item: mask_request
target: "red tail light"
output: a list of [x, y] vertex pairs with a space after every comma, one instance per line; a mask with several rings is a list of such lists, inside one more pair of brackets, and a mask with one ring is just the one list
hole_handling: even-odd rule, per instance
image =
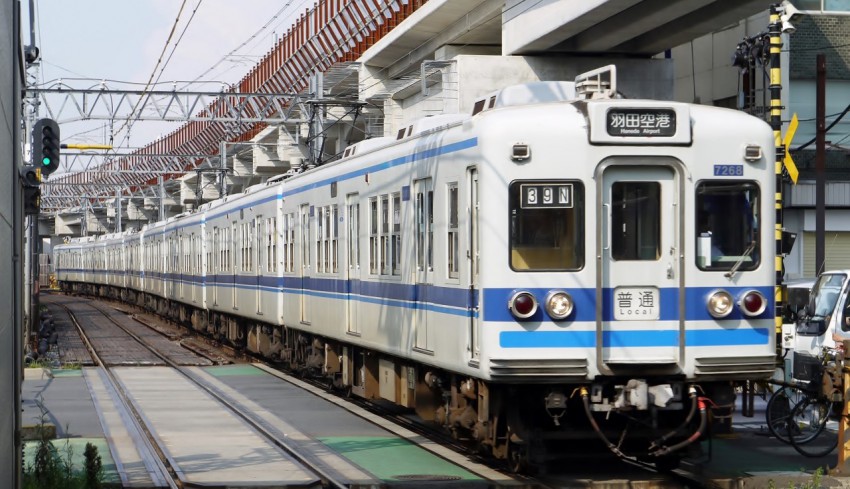
[[525, 319], [532, 316], [537, 310], [538, 305], [536, 300], [532, 294], [528, 292], [522, 291], [514, 294], [509, 301], [508, 305], [513, 315], [519, 319]]
[[752, 290], [746, 292], [741, 298], [738, 305], [744, 315], [751, 317], [757, 316], [763, 313], [767, 306], [767, 300], [762, 294], [757, 291]]

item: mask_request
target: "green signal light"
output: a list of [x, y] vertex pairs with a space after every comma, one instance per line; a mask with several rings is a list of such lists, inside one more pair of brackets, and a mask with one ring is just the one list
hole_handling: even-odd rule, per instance
[[42, 164], [45, 166], [47, 166], [51, 164], [51, 159], [47, 157], [46, 157], [42, 159]]

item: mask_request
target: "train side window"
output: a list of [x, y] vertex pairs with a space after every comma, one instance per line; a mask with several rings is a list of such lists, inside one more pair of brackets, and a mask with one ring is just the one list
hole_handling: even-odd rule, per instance
[[275, 273], [278, 273], [278, 249], [279, 235], [277, 217], [272, 217], [269, 224], [270, 228], [269, 232], [271, 241], [269, 263], [270, 261], [270, 270]]
[[284, 272], [294, 272], [295, 270], [294, 264], [295, 234], [296, 213], [288, 213], [284, 218], [283, 240], [284, 256]]
[[328, 214], [330, 222], [328, 226], [330, 234], [331, 244], [330, 243], [331, 263], [331, 270], [334, 274], [338, 272], [338, 251], [339, 231], [338, 206], [335, 204], [330, 207]]
[[613, 260], [636, 260], [653, 261], [660, 258], [661, 227], [660, 204], [661, 193], [660, 185], [656, 182], [624, 182], [614, 182], [611, 189], [612, 199], [611, 219], [612, 241], [611, 245]]
[[348, 241], [349, 245], [348, 252], [348, 262], [349, 268], [359, 268], [360, 264], [359, 247], [360, 247], [359, 236], [359, 222], [360, 218], [359, 209], [359, 203], [355, 203], [348, 206], [348, 223], [349, 227], [348, 234]]
[[369, 198], [369, 209], [370, 219], [369, 223], [370, 229], [370, 256], [369, 265], [371, 274], [378, 274], [379, 245], [378, 220], [378, 201], [376, 197]]
[[391, 247], [392, 275], [400, 275], [401, 257], [401, 230], [400, 226], [401, 214], [401, 197], [400, 193], [394, 193], [392, 196], [392, 214]]
[[316, 242], [316, 257], [317, 259], [316, 272], [327, 272], [327, 256], [323, 249], [323, 244], [325, 241], [325, 230], [326, 228], [324, 220], [325, 212], [325, 207], [317, 207], [316, 223], [317, 222], [315, 242]]
[[430, 272], [434, 270], [434, 192], [431, 188], [432, 183], [430, 177], [422, 180], [418, 180], [414, 182], [414, 191], [416, 195], [415, 206], [415, 211], [416, 266], [420, 272]]
[[311, 206], [305, 205], [302, 206], [301, 217], [301, 239], [302, 249], [301, 265], [303, 270], [309, 270], [312, 263], [310, 253], [311, 246], [310, 245], [310, 213]]
[[523, 271], [580, 270], [584, 265], [584, 216], [585, 212], [584, 187], [580, 181], [513, 181], [509, 189], [510, 263], [512, 270]]
[[390, 234], [390, 217], [389, 194], [381, 195], [380, 206], [380, 213], [381, 217], [380, 224], [380, 248], [379, 252], [380, 272], [383, 275], [390, 275]]
[[448, 200], [448, 221], [447, 244], [448, 255], [447, 260], [448, 278], [458, 278], [459, 274], [459, 264], [460, 260], [458, 256], [459, 248], [459, 231], [458, 192], [458, 186], [457, 182], [452, 182], [448, 184], [448, 190], [447, 194]]
[[696, 204], [695, 229], [696, 239], [695, 262], [700, 269], [709, 271], [754, 270], [760, 265], [760, 217], [759, 212], [760, 202], [759, 189], [756, 183], [751, 181], [724, 181], [703, 181], [696, 187]]
[[317, 270], [324, 273], [338, 273], [338, 240], [337, 205], [334, 204], [318, 208], [317, 247], [317, 255], [318, 259]]

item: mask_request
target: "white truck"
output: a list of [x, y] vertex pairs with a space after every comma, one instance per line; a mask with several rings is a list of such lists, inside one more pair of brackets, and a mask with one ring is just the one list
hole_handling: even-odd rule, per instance
[[[822, 273], [812, 285], [806, 305], [796, 309], [790, 298], [791, 287], [789, 284], [789, 300], [784, 321], [789, 324], [783, 325], [783, 347], [788, 346], [793, 350], [792, 369], [792, 376], [797, 379], [805, 379], [810, 377], [811, 369], [820, 365], [819, 357], [824, 347], [831, 348], [850, 338], [850, 295], [847, 290], [850, 286], [850, 270], [835, 270]], [[806, 287], [803, 282], [797, 289]], [[785, 327], [793, 327], [793, 332]]]

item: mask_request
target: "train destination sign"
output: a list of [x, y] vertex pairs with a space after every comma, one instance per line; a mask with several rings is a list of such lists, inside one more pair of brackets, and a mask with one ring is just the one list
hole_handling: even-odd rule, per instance
[[548, 184], [540, 183], [538, 184], [521, 184], [521, 208], [573, 208], [573, 184]]
[[607, 114], [606, 123], [608, 134], [612, 136], [631, 137], [670, 137], [676, 134], [676, 115], [674, 110], [670, 109], [610, 109]]

